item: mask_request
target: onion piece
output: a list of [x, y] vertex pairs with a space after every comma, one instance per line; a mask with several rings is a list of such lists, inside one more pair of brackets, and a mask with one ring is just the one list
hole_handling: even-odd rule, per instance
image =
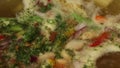
[[55, 58], [55, 54], [52, 52], [47, 52], [41, 55], [41, 53], [38, 58], [39, 61], [41, 62], [48, 59], [54, 59]]
[[80, 34], [81, 34], [83, 29], [86, 28], [87, 25], [85, 24], [79, 24], [75, 27], [75, 31], [77, 31], [73, 34], [72, 39], [77, 38], [78, 38]]
[[79, 68], [80, 66], [80, 62], [76, 61], [73, 63], [73, 64], [75, 68]]
[[81, 23], [83, 24], [79, 24], [74, 28], [77, 32], [78, 31], [86, 27], [86, 24], [85, 24]]
[[77, 40], [72, 40], [65, 45], [65, 49], [75, 50], [76, 51], [80, 51], [84, 46], [86, 42], [85, 41]]
[[10, 40], [6, 40], [0, 43], [0, 49], [2, 50], [8, 47], [11, 42]]
[[46, 18], [44, 13], [41, 13], [37, 11], [34, 11], [35, 14], [43, 18]]
[[81, 64], [81, 62], [77, 61], [73, 61], [73, 64], [74, 68], [83, 68]]

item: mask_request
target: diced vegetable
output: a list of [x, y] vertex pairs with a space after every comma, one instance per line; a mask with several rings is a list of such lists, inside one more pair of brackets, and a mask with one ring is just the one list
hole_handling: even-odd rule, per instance
[[39, 32], [37, 28], [33, 26], [30, 26], [26, 32], [25, 32], [24, 36], [24, 40], [29, 42], [30, 41], [34, 40], [38, 34], [38, 32]]
[[6, 36], [0, 35], [0, 40], [4, 39], [5, 37]]
[[106, 18], [103, 16], [99, 15], [95, 17], [96, 21], [100, 22], [101, 23], [105, 22]]
[[83, 26], [83, 24], [81, 25], [80, 26], [76, 28], [76, 30], [72, 37], [72, 38], [76, 38], [81, 34], [81, 30], [82, 32], [86, 27], [85, 23]]
[[91, 47], [95, 47], [100, 45], [101, 43], [105, 41], [105, 38], [106, 40], [109, 36], [109, 33], [108, 32], [104, 32], [98, 36], [93, 42], [94, 43], [90, 44]]
[[73, 62], [74, 68], [80, 68], [81, 66], [79, 61], [75, 61]]
[[85, 42], [84, 41], [76, 40], [71, 40], [70, 42], [65, 45], [66, 50], [67, 49], [79, 51], [83, 48]]
[[56, 22], [60, 23], [62, 20], [62, 18], [60, 14], [56, 15], [56, 19], [55, 17]]
[[53, 68], [67, 68], [67, 61], [63, 59], [58, 59], [58, 61], [57, 59]]
[[53, 5], [50, 3], [46, 6], [42, 6], [41, 5], [40, 12], [44, 13], [50, 10], [51, 10]]
[[53, 68], [54, 60], [48, 59], [42, 64], [41, 64], [40, 68]]
[[13, 25], [15, 26], [11, 26], [10, 30], [13, 31], [20, 31], [24, 29], [19, 25]]
[[68, 54], [68, 51], [62, 50], [61, 52], [61, 56], [65, 59], [69, 61], [71, 61], [71, 57], [72, 59], [71, 54]]
[[54, 41], [56, 37], [57, 33], [55, 32], [51, 32], [50, 37], [49, 36], [50, 41]]
[[3, 40], [0, 44], [0, 50], [6, 49], [10, 44], [11, 42], [11, 40]]
[[31, 64], [33, 62], [37, 62], [38, 60], [39, 59], [35, 56], [31, 56], [30, 59]]
[[48, 0], [49, 3], [51, 0]]
[[92, 31], [88, 31], [84, 32], [81, 36], [81, 39], [86, 40], [91, 40], [95, 38], [96, 36], [97, 38], [97, 35], [95, 31], [91, 30]]
[[86, 28], [86, 24], [85, 24], [81, 23], [83, 24], [78, 24], [75, 28], [76, 31], [78, 31], [84, 28], [85, 26]]
[[95, 30], [99, 30], [101, 27], [95, 23], [89, 18], [86, 18], [81, 16], [76, 13], [73, 13], [72, 16], [75, 20], [81, 24], [87, 24], [85, 25], [89, 28], [91, 28]]
[[92, 22], [92, 20], [88, 18], [83, 17], [75, 13], [73, 13], [72, 16], [76, 21], [80, 23], [84, 22], [88, 24], [91, 24]]

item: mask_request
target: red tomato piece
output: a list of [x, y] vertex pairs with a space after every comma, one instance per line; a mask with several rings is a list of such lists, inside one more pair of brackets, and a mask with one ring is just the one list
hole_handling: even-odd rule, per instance
[[51, 0], [48, 0], [49, 3]]
[[100, 34], [90, 46], [92, 47], [99, 46], [103, 41], [109, 37], [109, 33], [107, 32], [102, 32], [104, 33]]
[[100, 22], [103, 22], [107, 19], [103, 16], [101, 16], [99, 15], [95, 17], [96, 20]]
[[3, 40], [5, 37], [6, 36], [0, 35], [0, 40]]
[[37, 60], [39, 59], [35, 56], [32, 56], [31, 55], [30, 60], [31, 63], [39, 61]]
[[56, 37], [57, 33], [55, 32], [51, 32], [50, 37], [49, 36], [50, 41], [54, 41]]

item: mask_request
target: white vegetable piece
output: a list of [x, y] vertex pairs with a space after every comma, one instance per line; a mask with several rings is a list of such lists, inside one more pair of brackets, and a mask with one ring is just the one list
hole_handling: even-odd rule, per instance
[[49, 59], [54, 59], [55, 55], [55, 54], [51, 52], [48, 52], [42, 55], [39, 55], [39, 60], [42, 61]]
[[83, 47], [85, 42], [84, 41], [76, 40], [72, 40], [68, 43], [67, 44], [65, 47], [66, 49], [77, 50], [81, 50]]
[[75, 61], [73, 62], [74, 68], [82, 68], [81, 63], [79, 61]]
[[80, 31], [79, 30], [84, 28], [85, 26], [86, 28], [86, 24], [79, 24], [74, 28], [76, 31]]
[[89, 39], [90, 40], [98, 36], [97, 35], [94, 31], [86, 31], [88, 32], [84, 32], [81, 37], [83, 40]]
[[62, 50], [61, 55], [63, 58], [69, 61], [71, 61], [71, 57], [72, 58], [65, 50]]

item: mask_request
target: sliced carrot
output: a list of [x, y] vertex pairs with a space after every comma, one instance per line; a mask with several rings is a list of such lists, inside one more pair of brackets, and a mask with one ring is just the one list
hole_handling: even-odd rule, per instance
[[56, 59], [55, 66], [54, 64], [53, 68], [66, 68], [67, 64], [67, 61], [63, 59], [58, 59], [57, 61]]
[[97, 15], [95, 18], [96, 21], [101, 22], [105, 22], [106, 18], [105, 16]]

